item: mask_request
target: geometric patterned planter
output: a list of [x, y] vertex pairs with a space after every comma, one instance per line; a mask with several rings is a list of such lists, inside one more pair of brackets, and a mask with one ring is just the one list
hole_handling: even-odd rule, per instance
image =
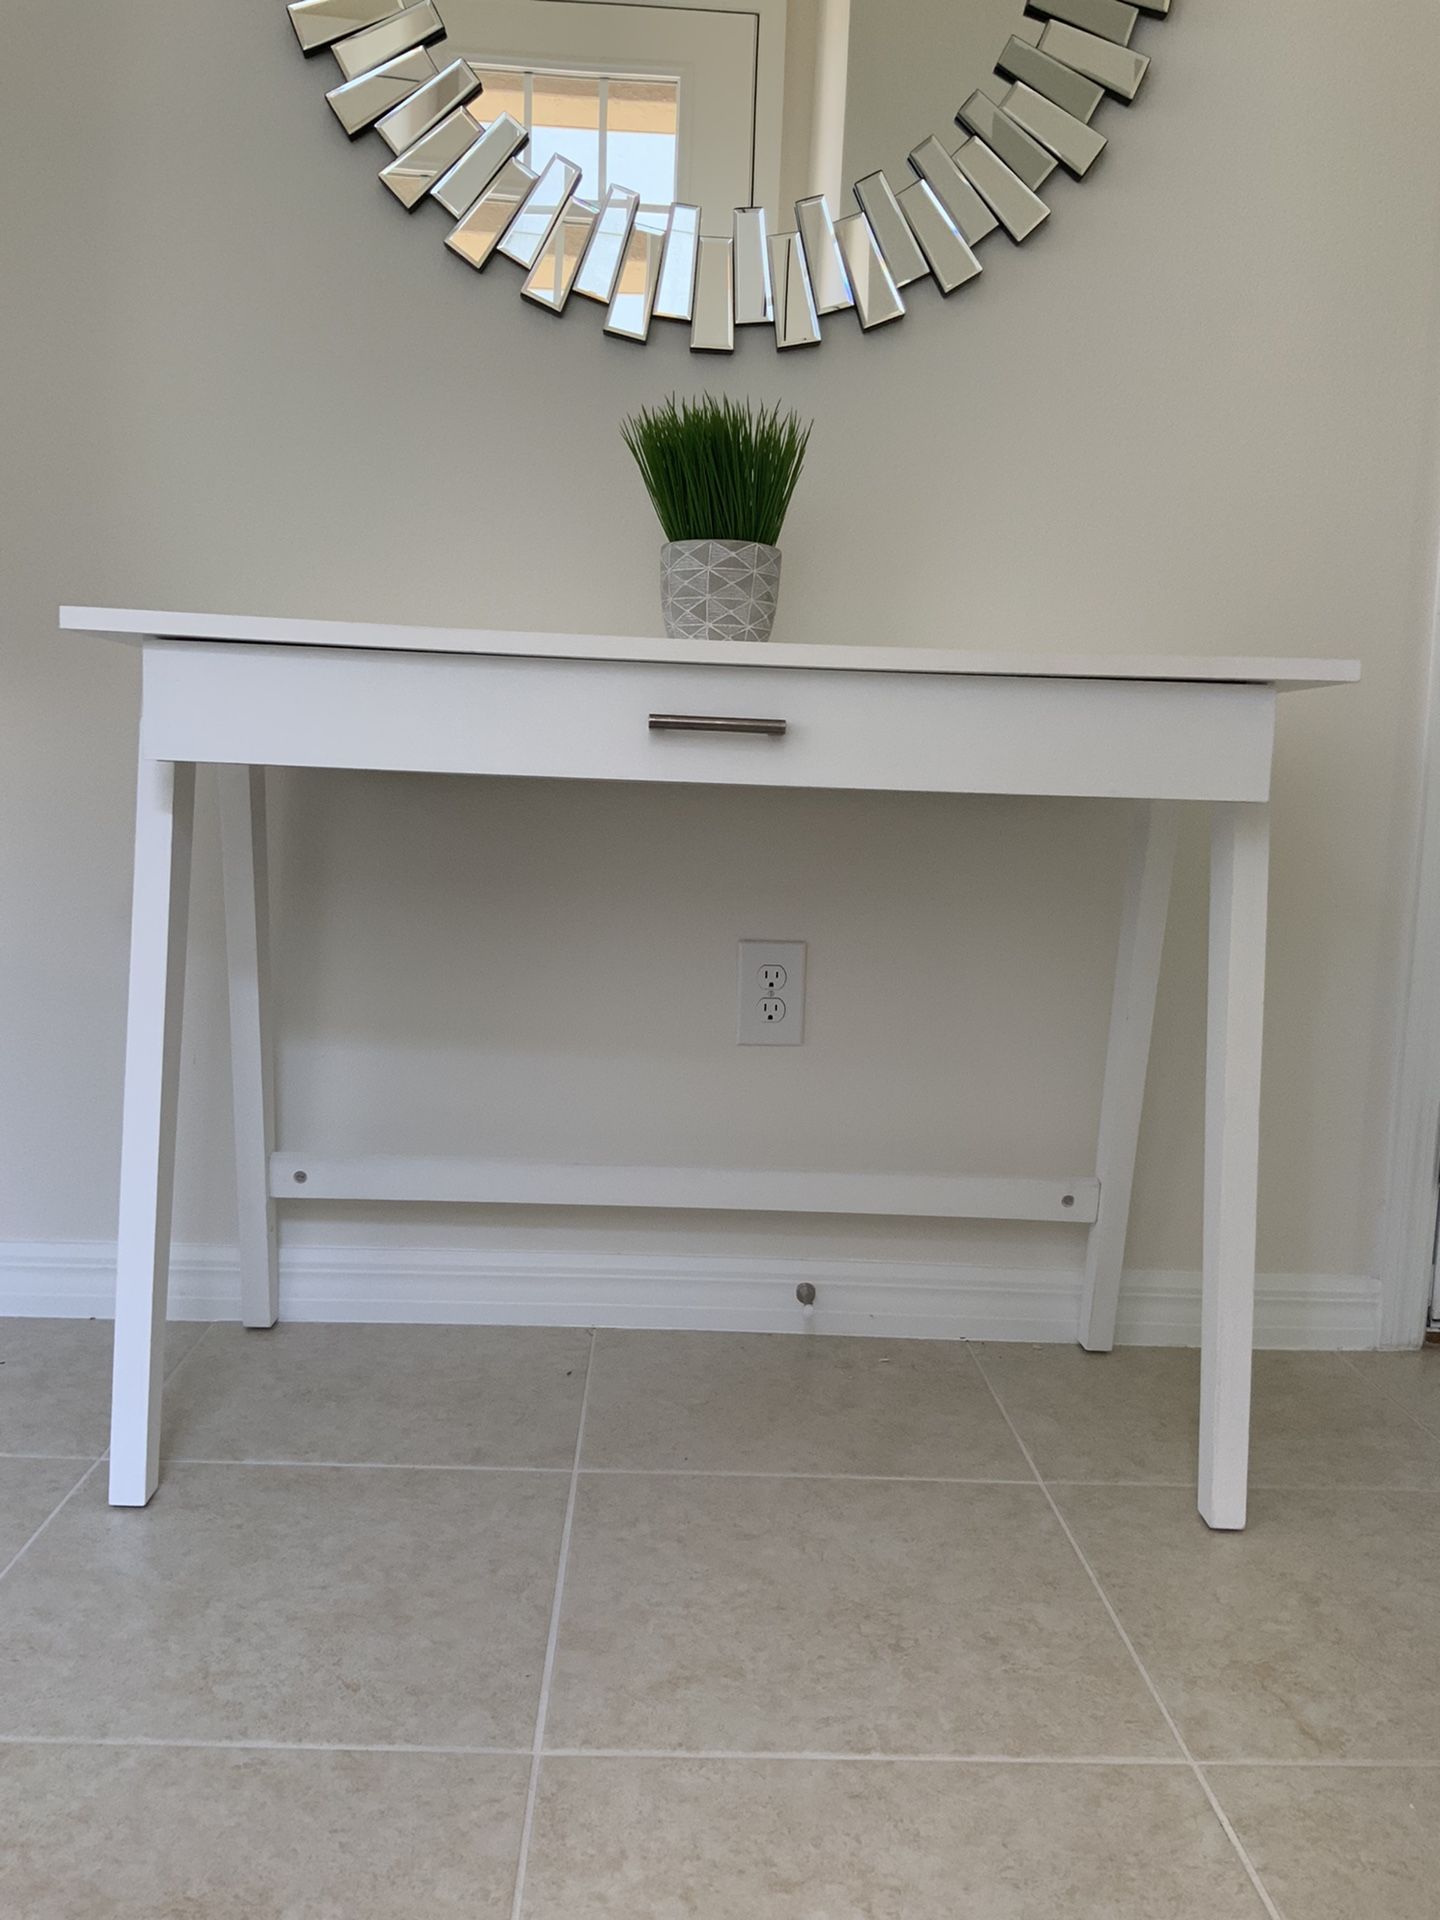
[[671, 638], [722, 641], [768, 641], [774, 621], [780, 585], [781, 553], [778, 548], [757, 543], [737, 543], [715, 540], [691, 540], [666, 544], [662, 549], [662, 608], [666, 633]]

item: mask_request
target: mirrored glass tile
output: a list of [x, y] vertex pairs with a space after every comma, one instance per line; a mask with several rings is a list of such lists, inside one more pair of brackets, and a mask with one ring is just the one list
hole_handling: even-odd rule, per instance
[[864, 214], [857, 212], [836, 222], [834, 228], [861, 326], [867, 330], [903, 316], [905, 307]]
[[467, 113], [457, 109], [408, 149], [381, 169], [379, 177], [404, 206], [411, 209], [428, 193], [438, 179], [480, 136], [480, 130]]
[[936, 137], [930, 136], [909, 155], [910, 163], [918, 175], [927, 182], [962, 234], [972, 247], [998, 227], [999, 221], [986, 201], [960, 171], [951, 155]]
[[1052, 21], [1044, 29], [1039, 44], [1040, 50], [1080, 73], [1098, 82], [1110, 92], [1127, 101], [1135, 98], [1149, 64], [1149, 58], [1105, 39], [1079, 30], [1064, 23]]
[[734, 244], [730, 237], [702, 236], [699, 241], [691, 341], [692, 350], [730, 352], [734, 347], [733, 266]]
[[625, 187], [612, 186], [603, 203], [575, 281], [574, 293], [610, 306], [638, 205], [638, 195]]
[[769, 324], [773, 316], [765, 213], [763, 208], [736, 209], [734, 220], [734, 303], [736, 325]]
[[485, 265], [534, 186], [538, 176], [520, 160], [513, 159], [506, 162], [496, 178], [447, 236], [445, 244], [477, 270]]
[[302, 50], [309, 54], [323, 50], [335, 41], [394, 15], [402, 10], [403, 0], [291, 0], [287, 10]]
[[1104, 88], [1025, 41], [1013, 36], [1007, 43], [997, 63], [997, 70], [1015, 81], [1022, 82], [1082, 121], [1089, 122], [1105, 95]]
[[535, 264], [558, 218], [580, 181], [581, 168], [556, 154], [542, 171], [519, 213], [500, 241], [498, 250], [527, 270]]
[[796, 201], [796, 216], [804, 250], [817, 313], [822, 315], [854, 306], [854, 297], [845, 269], [828, 203], [823, 194]]
[[1027, 12], [1062, 21], [1121, 45], [1128, 44], [1138, 19], [1137, 7], [1122, 0], [1027, 0]]
[[899, 204], [923, 252], [923, 257], [942, 291], [948, 294], [980, 273], [982, 265], [926, 180], [917, 179], [899, 195]]
[[692, 320], [698, 256], [700, 208], [678, 202], [670, 212], [660, 280], [653, 308], [654, 316], [686, 322]]
[[560, 218], [556, 221], [522, 287], [524, 297], [554, 312], [562, 311], [570, 295], [599, 212], [598, 204], [577, 197], [568, 201]]
[[377, 123], [376, 131], [397, 156], [408, 149], [452, 110], [480, 91], [480, 79], [466, 62], [457, 60], [444, 68]]
[[527, 130], [507, 112], [491, 123], [449, 170], [443, 173], [431, 191], [434, 198], [445, 210], [458, 217], [473, 205], [506, 163], [529, 140]]
[[420, 0], [420, 4], [408, 6], [374, 26], [336, 42], [331, 50], [346, 80], [356, 78], [417, 47], [425, 45], [443, 36], [445, 28], [432, 0]]
[[348, 134], [354, 138], [436, 73], [434, 62], [424, 49], [417, 49], [399, 56], [385, 65], [327, 92], [326, 98]]
[[1024, 240], [1048, 218], [1049, 208], [983, 141], [973, 137], [958, 149], [954, 156], [957, 166], [988, 201], [1011, 237], [1018, 243]]
[[1007, 93], [1004, 105], [1012, 120], [1035, 136], [1077, 177], [1083, 177], [1104, 149], [1107, 140], [1090, 126], [1023, 84], [1017, 83]]
[[1057, 161], [1055, 156], [1016, 124], [988, 95], [977, 91], [960, 108], [957, 119], [962, 126], [981, 137], [1031, 189], [1037, 189], [1056, 171]]
[[[518, 159], [531, 137], [510, 114], [481, 129], [472, 104], [483, 77], [469, 61], [434, 52], [445, 35], [444, 0], [290, 0], [286, 11], [303, 52], [332, 51], [344, 80], [325, 95], [351, 138], [373, 126], [396, 156], [379, 171], [385, 186], [409, 209], [431, 194], [456, 218], [446, 244], [476, 267], [501, 250], [523, 267], [525, 297], [558, 312], [575, 292], [606, 307], [606, 331], [643, 340], [655, 315], [685, 320], [700, 350], [732, 351], [735, 326], [773, 323], [780, 348], [817, 342], [822, 314], [854, 305], [866, 329], [903, 315], [902, 289], [929, 273], [946, 294], [980, 273], [975, 246], [1000, 224], [1018, 242], [1032, 234], [1050, 212], [1038, 192], [1059, 165], [1083, 177], [1107, 145], [1090, 124], [1105, 93], [1133, 100], [1150, 62], [1129, 45], [1142, 15], [1166, 17], [1172, 0], [1018, 0], [1030, 17], [1006, 43], [991, 79], [967, 97], [956, 118], [972, 137], [950, 152], [948, 139], [926, 139], [909, 158], [916, 178], [899, 187], [878, 170], [855, 183], [859, 212], [837, 219], [821, 194], [796, 202], [797, 234], [769, 235], [763, 209], [739, 208], [730, 238], [701, 234], [701, 210], [686, 206], [641, 217], [638, 193], [616, 186], [596, 205], [575, 198], [585, 176], [557, 141], [571, 121], [551, 129], [532, 168]], [[640, 141], [649, 122], [625, 135]]]
[[608, 310], [605, 331], [615, 336], [640, 341], [647, 339], [657, 295], [665, 249], [668, 219], [653, 212], [637, 214], [626, 242], [619, 273]]
[[821, 334], [802, 243], [798, 233], [772, 235], [769, 242], [773, 309], [777, 348], [783, 349], [819, 344]]
[[854, 191], [875, 235], [893, 279], [899, 288], [924, 276], [928, 263], [903, 212], [896, 195], [884, 173], [878, 171], [856, 182]]

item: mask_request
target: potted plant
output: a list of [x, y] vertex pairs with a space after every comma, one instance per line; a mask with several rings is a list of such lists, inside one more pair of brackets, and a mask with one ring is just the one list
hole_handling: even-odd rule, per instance
[[765, 641], [771, 634], [779, 592], [781, 559], [777, 541], [802, 468], [811, 430], [795, 415], [708, 396], [640, 411], [622, 423], [622, 434], [639, 468], [666, 537], [662, 553], [662, 610], [669, 637]]

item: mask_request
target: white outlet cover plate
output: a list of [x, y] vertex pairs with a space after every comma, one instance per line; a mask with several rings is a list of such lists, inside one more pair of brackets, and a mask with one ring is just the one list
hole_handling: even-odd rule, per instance
[[742, 1045], [790, 1046], [804, 1043], [806, 943], [795, 941], [746, 940], [739, 941], [737, 1041]]

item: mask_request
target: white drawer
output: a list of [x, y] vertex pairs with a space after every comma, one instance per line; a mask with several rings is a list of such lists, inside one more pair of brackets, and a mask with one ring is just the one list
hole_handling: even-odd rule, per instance
[[[1270, 687], [1165, 682], [1056, 680], [776, 668], [412, 654], [192, 642], [146, 645], [142, 744], [157, 759], [615, 780], [916, 791], [1260, 800], [1268, 798], [1276, 696]], [[772, 723], [774, 731], [654, 729], [655, 715], [699, 722]]]

